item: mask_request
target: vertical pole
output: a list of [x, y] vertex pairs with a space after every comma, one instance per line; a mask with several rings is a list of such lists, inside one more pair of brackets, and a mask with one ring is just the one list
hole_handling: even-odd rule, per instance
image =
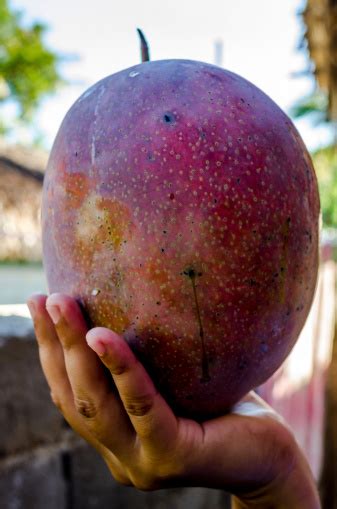
[[214, 61], [215, 65], [222, 67], [223, 65], [223, 41], [220, 39], [216, 39], [214, 45]]

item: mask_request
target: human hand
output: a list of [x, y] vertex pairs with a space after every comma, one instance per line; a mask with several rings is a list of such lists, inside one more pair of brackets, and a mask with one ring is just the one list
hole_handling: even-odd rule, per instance
[[200, 423], [189, 419], [177, 417], [157, 390], [144, 368], [121, 337], [106, 328], [95, 328], [89, 331], [77, 302], [69, 296], [54, 293], [48, 299], [43, 295], [32, 296], [28, 303], [33, 318], [42, 367], [50, 388], [52, 399], [72, 428], [93, 446], [101, 454], [115, 479], [123, 484], [132, 485], [141, 490], [150, 490], [178, 486], [200, 486], [222, 489], [234, 494], [233, 508], [319, 509], [320, 505], [314, 482], [309, 468], [290, 431], [273, 410], [254, 393], [250, 393], [235, 406], [230, 414]]

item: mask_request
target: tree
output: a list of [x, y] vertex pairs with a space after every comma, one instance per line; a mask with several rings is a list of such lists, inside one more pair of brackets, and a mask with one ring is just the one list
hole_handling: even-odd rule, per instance
[[46, 95], [52, 93], [63, 80], [59, 74], [58, 67], [61, 57], [46, 47], [43, 39], [47, 29], [46, 25], [36, 22], [25, 26], [21, 12], [11, 10], [7, 0], [0, 0], [0, 126], [0, 131], [6, 132], [9, 126], [4, 117], [4, 106], [9, 103], [15, 104], [17, 112], [16, 117], [21, 121], [26, 123], [31, 120], [33, 115], [41, 100]]
[[329, 119], [328, 111], [329, 107], [328, 97], [327, 93], [319, 89], [312, 93], [312, 94], [300, 99], [291, 109], [290, 113], [293, 118], [301, 118], [306, 117], [310, 119], [316, 126], [325, 124], [334, 129], [334, 143], [318, 150], [311, 154], [313, 161], [318, 181], [320, 196], [322, 214], [323, 226], [327, 228], [337, 228], [337, 125]]
[[296, 104], [294, 104], [290, 111], [290, 115], [294, 118], [299, 118], [308, 117], [312, 120], [315, 125], [319, 125], [325, 123], [329, 123], [328, 112], [328, 98], [326, 93], [322, 90], [318, 89], [311, 94], [305, 97], [300, 99]]
[[320, 195], [323, 224], [326, 227], [337, 228], [337, 154], [336, 147], [333, 145], [318, 150], [312, 154], [313, 161], [318, 180]]

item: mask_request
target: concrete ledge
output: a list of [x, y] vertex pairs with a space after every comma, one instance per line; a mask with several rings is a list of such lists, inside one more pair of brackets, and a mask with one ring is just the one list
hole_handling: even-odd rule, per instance
[[51, 449], [53, 450], [36, 451], [16, 462], [0, 467], [0, 507], [10, 509], [47, 509], [68, 509], [66, 502], [66, 485], [64, 481], [61, 456], [59, 450]]
[[80, 509], [100, 509], [104, 508], [123, 509], [167, 509], [184, 509], [188, 508], [199, 509], [230, 509], [230, 497], [224, 491], [201, 488], [181, 488], [165, 489], [152, 492], [142, 492], [134, 488], [119, 485], [114, 481], [101, 457], [91, 448], [84, 443], [75, 449], [69, 459], [69, 472], [72, 487], [71, 498], [71, 507]]
[[54, 442], [60, 440], [65, 427], [65, 420], [51, 402], [49, 390], [41, 369], [38, 356], [38, 351], [31, 319], [15, 316], [0, 317], [0, 405], [1, 409], [0, 416], [0, 457], [19, 451], [30, 449], [41, 444]]

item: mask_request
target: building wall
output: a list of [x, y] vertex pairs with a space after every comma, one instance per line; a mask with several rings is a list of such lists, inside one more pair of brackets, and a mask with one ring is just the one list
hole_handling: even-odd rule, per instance
[[0, 161], [0, 261], [7, 260], [24, 260], [33, 261], [41, 259], [41, 244], [40, 207], [42, 188], [42, 174], [40, 180], [27, 172], [26, 174]]

